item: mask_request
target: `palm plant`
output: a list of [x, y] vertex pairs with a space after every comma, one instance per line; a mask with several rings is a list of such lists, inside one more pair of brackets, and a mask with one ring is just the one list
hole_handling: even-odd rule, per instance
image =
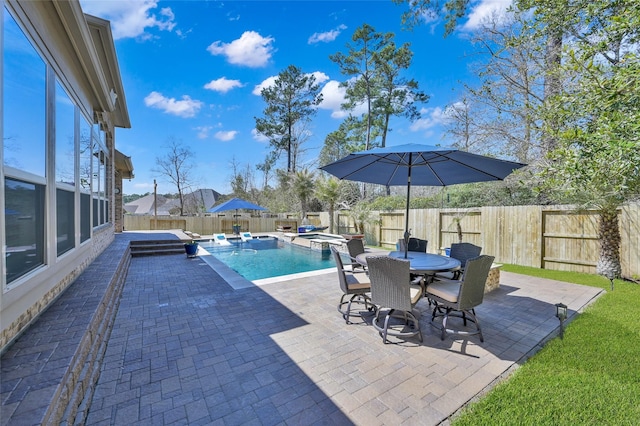
[[333, 233], [334, 223], [335, 208], [338, 202], [338, 199], [340, 195], [340, 182], [334, 178], [327, 179], [320, 179], [317, 183], [315, 194], [322, 201], [328, 205], [329, 218], [329, 233]]
[[305, 168], [301, 170], [294, 172], [293, 176], [292, 185], [293, 190], [300, 202], [301, 208], [301, 217], [303, 220], [306, 216], [309, 198], [313, 195], [315, 188], [315, 179], [314, 173]]

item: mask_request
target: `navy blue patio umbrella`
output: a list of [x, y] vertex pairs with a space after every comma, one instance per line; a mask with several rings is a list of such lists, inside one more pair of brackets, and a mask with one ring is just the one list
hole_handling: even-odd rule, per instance
[[525, 164], [508, 161], [449, 148], [417, 144], [405, 144], [403, 145], [382, 147], [354, 153], [320, 168], [340, 179], [378, 184], [388, 186], [407, 185], [407, 192], [404, 239], [407, 247], [410, 234], [408, 227], [410, 193], [411, 185], [430, 186], [446, 186], [456, 184], [502, 180], [515, 170], [525, 166]]

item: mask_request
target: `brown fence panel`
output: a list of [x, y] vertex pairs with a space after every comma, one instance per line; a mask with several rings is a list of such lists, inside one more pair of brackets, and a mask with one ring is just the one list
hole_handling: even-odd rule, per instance
[[380, 214], [380, 226], [379, 241], [377, 245], [391, 250], [395, 249], [398, 239], [403, 237], [405, 225], [404, 213], [394, 212], [384, 212]]
[[598, 225], [598, 216], [596, 212], [590, 211], [579, 213], [566, 208], [558, 209], [547, 208], [543, 210], [543, 247], [542, 268], [549, 269], [594, 273], [599, 254], [599, 245], [597, 233]]
[[492, 207], [482, 207], [481, 212], [482, 223], [481, 227], [482, 241], [479, 245], [483, 247], [483, 252], [495, 256], [497, 262], [506, 263], [512, 263], [526, 266], [541, 267], [541, 243], [540, 206], [494, 206]]
[[[411, 236], [417, 238], [428, 240], [427, 251], [437, 253], [439, 249], [440, 239], [440, 233], [441, 223], [438, 209], [409, 210], [409, 227], [411, 230]], [[402, 221], [402, 234], [404, 231], [404, 212], [402, 212], [403, 217]]]
[[483, 218], [480, 209], [461, 209], [451, 210], [448, 209], [444, 210], [440, 210], [439, 218], [440, 222], [440, 229], [438, 247], [443, 249], [452, 245], [450, 244], [459, 242], [459, 238], [457, 228], [457, 221], [459, 221], [462, 232], [462, 241], [471, 243], [480, 246], [483, 244], [482, 237], [482, 228]]
[[156, 230], [163, 230], [182, 229], [186, 229], [186, 220], [182, 219], [172, 218], [151, 218], [150, 223], [151, 229]]

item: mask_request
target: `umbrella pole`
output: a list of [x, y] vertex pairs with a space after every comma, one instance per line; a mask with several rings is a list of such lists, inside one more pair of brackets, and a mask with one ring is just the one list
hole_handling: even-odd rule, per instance
[[410, 235], [410, 231], [408, 227], [409, 223], [409, 213], [410, 193], [411, 185], [412, 153], [409, 153], [408, 177], [407, 180], [407, 197], [406, 201], [405, 224], [405, 230], [404, 234], [405, 248], [404, 258], [407, 259], [408, 255], [408, 247]]
[[[233, 223], [239, 225], [239, 222], [237, 218], [238, 216], [238, 209], [235, 209], [235, 215], [233, 219]], [[238, 227], [233, 227], [235, 231], [237, 230], [238, 232], [234, 232], [237, 235], [239, 235], [240, 228]]]

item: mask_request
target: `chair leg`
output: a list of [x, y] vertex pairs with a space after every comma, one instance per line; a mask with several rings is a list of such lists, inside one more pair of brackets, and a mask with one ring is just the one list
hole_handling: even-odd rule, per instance
[[472, 309], [471, 312], [473, 316], [474, 321], [476, 325], [479, 336], [481, 342], [484, 342], [484, 340], [480, 325], [479, 320], [475, 312], [475, 309]]
[[[403, 333], [401, 334], [408, 335], [416, 335], [417, 333], [420, 342], [424, 342], [423, 337], [420, 327], [418, 319], [412, 312], [405, 311], [401, 311], [405, 326], [409, 327], [415, 331], [412, 333], [407, 334]], [[395, 309], [391, 309], [386, 315], [385, 318], [384, 325], [380, 333], [383, 338], [383, 341], [386, 345], [388, 342], [387, 338], [388, 334], [389, 322], [391, 318], [401, 318], [398, 316], [394, 316]], [[378, 317], [378, 310], [374, 321], [377, 323]]]
[[451, 310], [452, 309], [447, 308], [443, 318], [441, 334], [441, 340], [445, 340], [446, 334], [446, 325], [449, 314]]
[[348, 318], [344, 310], [344, 306], [346, 302], [344, 300], [346, 296], [349, 296], [347, 294], [343, 294], [340, 299], [337, 309], [342, 315], [345, 320]]
[[[351, 324], [350, 318], [351, 314], [351, 308], [354, 301], [357, 303], [362, 303], [362, 301], [358, 300], [361, 296], [366, 310], [370, 312], [374, 311], [375, 306], [371, 303], [371, 299], [365, 294], [342, 294], [337, 310], [341, 313], [347, 324]], [[345, 302], [345, 298], [350, 296], [349, 300]]]
[[417, 329], [419, 340], [421, 342], [423, 342], [423, 337], [418, 318], [411, 312], [407, 313], [407, 317], [409, 317], [407, 323], [411, 318], [413, 322], [413, 327], [411, 328]]

